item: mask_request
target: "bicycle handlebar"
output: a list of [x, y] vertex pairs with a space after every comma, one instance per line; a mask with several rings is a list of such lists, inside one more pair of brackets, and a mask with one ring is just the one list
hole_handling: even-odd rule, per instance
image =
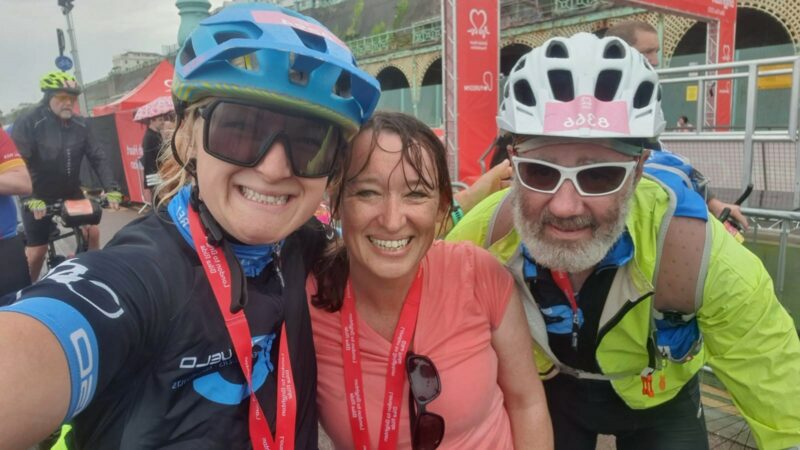
[[[731, 216], [731, 208], [725, 207], [718, 218], [725, 225], [728, 230], [740, 243], [744, 241], [744, 238], [742, 234], [744, 231], [744, 226], [738, 221]], [[736, 206], [740, 205], [749, 197], [753, 190], [753, 184], [749, 183], [743, 193], [738, 197], [734, 203]]]
[[[55, 215], [60, 216], [63, 212], [64, 202], [69, 200], [60, 199], [51, 203], [47, 203], [45, 206], [46, 215]], [[106, 209], [109, 207], [109, 203], [107, 199], [103, 197], [98, 199], [90, 198], [85, 199], [97, 204], [102, 208]], [[25, 206], [26, 208], [30, 209], [26, 204]], [[75, 199], [78, 200], [84, 200], [82, 199]]]
[[748, 184], [744, 192], [740, 196], [733, 204], [740, 205], [749, 197], [753, 190], [753, 184], [751, 183], [749, 184]]
[[[108, 207], [108, 201], [105, 199], [97, 200], [86, 198], [87, 199], [69, 200], [58, 200], [52, 203], [46, 205], [46, 215], [59, 217], [65, 226], [70, 227], [75, 227], [85, 225], [98, 225], [101, 219], [103, 207]], [[80, 202], [68, 207], [68, 202]]]
[[[741, 230], [741, 225], [736, 221], [730, 217], [731, 209], [726, 207], [723, 210], [718, 219], [723, 223], [727, 221], [732, 222], [732, 224]], [[739, 206], [749, 197], [753, 190], [753, 184], [751, 183], [747, 185], [745, 190], [736, 200], [733, 204]]]

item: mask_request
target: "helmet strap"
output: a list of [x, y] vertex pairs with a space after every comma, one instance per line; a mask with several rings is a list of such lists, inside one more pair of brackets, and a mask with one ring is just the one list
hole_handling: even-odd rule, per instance
[[231, 296], [232, 300], [230, 308], [232, 312], [243, 309], [247, 302], [246, 278], [240, 262], [230, 245], [225, 242], [225, 235], [222, 229], [212, 215], [205, 204], [199, 197], [199, 188], [196, 182], [192, 187], [190, 198], [190, 207], [197, 211], [200, 219], [201, 225], [204, 229], [206, 236], [207, 243], [212, 246], [222, 248], [222, 252], [229, 265], [231, 279], [236, 281], [232, 285], [232, 289]]
[[173, 95], [172, 98], [176, 115], [177, 122], [180, 123], [184, 115], [185, 111], [188, 106], [188, 102], [179, 99]]
[[192, 189], [190, 199], [190, 204], [193, 209], [198, 212], [202, 225], [205, 229], [208, 243], [213, 246], [219, 246], [225, 237], [222, 229], [205, 204], [199, 197], [199, 184], [196, 179]]

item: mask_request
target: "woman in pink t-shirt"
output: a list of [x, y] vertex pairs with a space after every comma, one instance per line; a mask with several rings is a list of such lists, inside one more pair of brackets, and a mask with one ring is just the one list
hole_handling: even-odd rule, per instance
[[315, 268], [316, 279], [309, 279], [308, 289], [318, 368], [318, 403], [323, 427], [338, 449], [473, 449], [552, 448], [552, 433], [543, 390], [532, 358], [532, 343], [512, 278], [490, 253], [466, 243], [434, 242], [438, 230], [449, 218], [452, 196], [444, 149], [438, 138], [420, 121], [400, 113], [378, 113], [366, 124], [354, 141], [343, 178], [334, 181], [333, 215], [341, 221], [343, 238]]

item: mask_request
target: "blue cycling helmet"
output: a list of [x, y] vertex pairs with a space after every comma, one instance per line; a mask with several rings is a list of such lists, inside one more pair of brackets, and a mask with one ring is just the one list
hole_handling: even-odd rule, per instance
[[234, 97], [263, 103], [329, 120], [341, 126], [347, 136], [353, 135], [361, 124], [372, 115], [380, 95], [380, 86], [375, 78], [358, 68], [350, 49], [318, 21], [292, 10], [268, 4], [234, 4], [203, 20], [187, 39], [177, 55], [172, 92], [178, 102], [193, 103], [205, 97]]

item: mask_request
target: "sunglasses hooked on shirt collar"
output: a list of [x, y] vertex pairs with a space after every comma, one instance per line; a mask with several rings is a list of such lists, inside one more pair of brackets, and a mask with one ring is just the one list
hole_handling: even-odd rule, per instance
[[434, 450], [439, 446], [444, 436], [445, 426], [444, 418], [438, 414], [426, 411], [426, 406], [441, 394], [441, 381], [437, 370], [431, 359], [424, 355], [420, 355], [409, 351], [406, 356], [406, 372], [409, 383], [409, 414], [411, 421], [412, 445], [413, 450]]
[[620, 190], [632, 171], [638, 164], [638, 160], [619, 162], [608, 162], [588, 164], [575, 167], [566, 167], [542, 160], [513, 156], [512, 161], [516, 175], [523, 186], [533, 191], [548, 194], [555, 194], [566, 180], [570, 180], [579, 194], [583, 196], [602, 196], [612, 194]]
[[319, 118], [281, 111], [264, 106], [239, 100], [219, 99], [198, 109], [199, 114], [205, 120], [203, 143], [205, 152], [225, 162], [244, 167], [254, 167], [258, 165], [276, 142], [282, 143], [294, 175], [299, 177], [310, 178], [328, 177], [333, 171], [338, 154], [344, 143], [340, 127], [333, 123]]

